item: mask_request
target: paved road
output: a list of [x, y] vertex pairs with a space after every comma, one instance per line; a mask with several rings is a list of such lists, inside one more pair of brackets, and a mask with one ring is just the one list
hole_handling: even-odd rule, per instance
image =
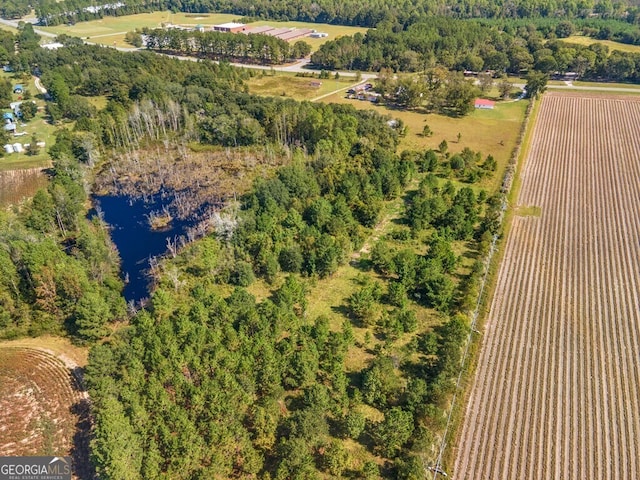
[[[308, 57], [291, 64], [274, 66], [269, 65], [249, 64], [231, 62], [231, 65], [240, 68], [245, 68], [263, 70], [297, 73], [307, 73], [318, 72], [309, 67], [310, 61]], [[158, 54], [186, 61], [197, 61], [201, 58], [190, 56], [182, 56], [159, 53]], [[332, 77], [338, 72], [340, 76], [347, 77], [356, 77], [358, 73], [351, 71], [331, 71], [330, 74]], [[377, 77], [377, 73], [361, 73], [361, 78], [363, 82]], [[132, 49], [119, 47], [117, 50], [124, 51], [146, 50], [144, 49]]]
[[[20, 22], [13, 20], [9, 20], [2, 18], [0, 18], [0, 24], [1, 24], [14, 28], [18, 29], [18, 23]], [[57, 37], [57, 34], [55, 34], [38, 29], [34, 26], [34, 32], [42, 36], [53, 38]]]
[[[276, 71], [300, 73], [301, 72], [310, 72], [309, 66], [310, 59], [303, 59], [292, 64], [281, 66], [274, 66], [256, 65], [237, 63], [232, 63], [235, 67], [268, 70], [272, 69]], [[0, 24], [18, 29], [18, 21], [0, 18]], [[57, 38], [56, 34], [39, 29], [34, 26], [34, 32], [42, 36], [50, 38]], [[181, 60], [190, 61], [198, 61], [199, 59], [195, 57], [171, 55], [167, 55]], [[107, 47], [114, 48], [119, 51], [126, 52], [138, 51], [143, 49], [124, 47]], [[362, 73], [361, 76], [363, 80], [375, 78], [378, 74], [366, 73]], [[340, 76], [354, 77], [358, 74], [354, 72], [339, 72]], [[101, 45], [94, 42], [83, 40], [83, 43]], [[109, 36], [114, 34], [104, 35]]]
[[[232, 63], [235, 67], [278, 71], [287, 72], [309, 72], [310, 59], [304, 59], [289, 65], [279, 66], [253, 65], [237, 63]], [[579, 91], [583, 90], [588, 91], [592, 91], [619, 92], [636, 93], [640, 95], [640, 89], [620, 87], [595, 86], [575, 86], [570, 83], [565, 85], [548, 85], [548, 89], [574, 90]], [[0, 24], [15, 28], [18, 28], [18, 21], [0, 18]], [[34, 27], [34, 32], [45, 37], [54, 38], [58, 36], [53, 33], [44, 31]], [[199, 58], [191, 57], [168, 55], [174, 58], [187, 61], [197, 61]], [[361, 73], [362, 80], [368, 80], [376, 77], [377, 73]], [[137, 51], [141, 49], [122, 47], [108, 47], [115, 48], [120, 51], [127, 52]], [[358, 74], [354, 72], [347, 72], [339, 71], [340, 76], [354, 77]], [[514, 84], [515, 87], [524, 88], [525, 84]], [[88, 44], [95, 44], [95, 43], [82, 40]]]

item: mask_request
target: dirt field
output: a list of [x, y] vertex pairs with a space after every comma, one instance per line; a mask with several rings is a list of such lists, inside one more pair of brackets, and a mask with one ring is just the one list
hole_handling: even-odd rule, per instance
[[592, 97], [547, 93], [542, 102], [529, 154], [522, 172], [522, 185], [517, 204], [523, 207], [539, 207], [540, 215], [514, 217], [484, 335], [484, 343], [459, 443], [453, 475], [457, 479], [640, 479], [640, 200], [640, 138], [636, 129], [640, 118], [640, 98]]
[[59, 344], [53, 345], [51, 349], [25, 345], [19, 342], [3, 342], [0, 347], [0, 455], [69, 455], [73, 458], [75, 478], [91, 478], [92, 474], [88, 463], [89, 408], [88, 397], [81, 384], [77, 361], [83, 357], [74, 350], [65, 351], [65, 355], [58, 351]]

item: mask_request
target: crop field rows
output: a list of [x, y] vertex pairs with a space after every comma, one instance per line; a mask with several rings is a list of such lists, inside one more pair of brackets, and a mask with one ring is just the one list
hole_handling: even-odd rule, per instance
[[86, 462], [87, 456], [86, 445], [79, 441], [79, 426], [83, 420], [84, 411], [87, 407], [87, 396], [70, 370], [61, 360], [46, 352], [30, 348], [2, 347], [0, 351], [0, 442], [0, 455], [73, 455], [74, 471], [82, 478], [87, 469]]
[[524, 167], [518, 205], [539, 207], [540, 215], [515, 217], [507, 240], [490, 313], [488, 317], [477, 372], [457, 450], [454, 474], [455, 479], [640, 479], [640, 134], [640, 99], [573, 95], [550, 93], [543, 98], [529, 154]]

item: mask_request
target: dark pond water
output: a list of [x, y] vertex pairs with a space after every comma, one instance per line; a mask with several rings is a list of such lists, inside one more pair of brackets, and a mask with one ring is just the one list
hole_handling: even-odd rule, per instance
[[160, 231], [152, 230], [146, 216], [152, 212], [162, 210], [163, 202], [157, 199], [152, 203], [146, 203], [141, 200], [136, 200], [121, 196], [104, 196], [94, 198], [97, 207], [102, 211], [104, 220], [112, 227], [111, 237], [117, 248], [121, 257], [123, 277], [128, 280], [123, 293], [126, 300], [138, 301], [149, 296], [149, 279], [148, 272], [150, 258], [162, 255], [167, 251], [167, 239], [175, 240], [181, 236], [186, 236], [186, 229], [193, 225], [193, 221], [181, 221], [174, 218], [168, 229]]

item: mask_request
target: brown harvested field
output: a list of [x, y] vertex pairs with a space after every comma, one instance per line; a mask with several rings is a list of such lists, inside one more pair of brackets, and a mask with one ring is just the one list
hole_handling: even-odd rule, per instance
[[539, 207], [540, 216], [515, 216], [509, 233], [484, 336], [484, 342], [456, 454], [454, 479], [595, 479], [640, 479], [640, 134], [640, 98], [586, 97], [549, 92], [543, 98], [528, 157], [522, 171], [518, 205]]
[[74, 478], [92, 478], [88, 457], [88, 446], [90, 426], [88, 397], [81, 385], [79, 367], [74, 361], [74, 352], [59, 355], [48, 349], [25, 346], [13, 346], [20, 343], [6, 342], [0, 346], [0, 456], [27, 455], [72, 455], [74, 467]]

